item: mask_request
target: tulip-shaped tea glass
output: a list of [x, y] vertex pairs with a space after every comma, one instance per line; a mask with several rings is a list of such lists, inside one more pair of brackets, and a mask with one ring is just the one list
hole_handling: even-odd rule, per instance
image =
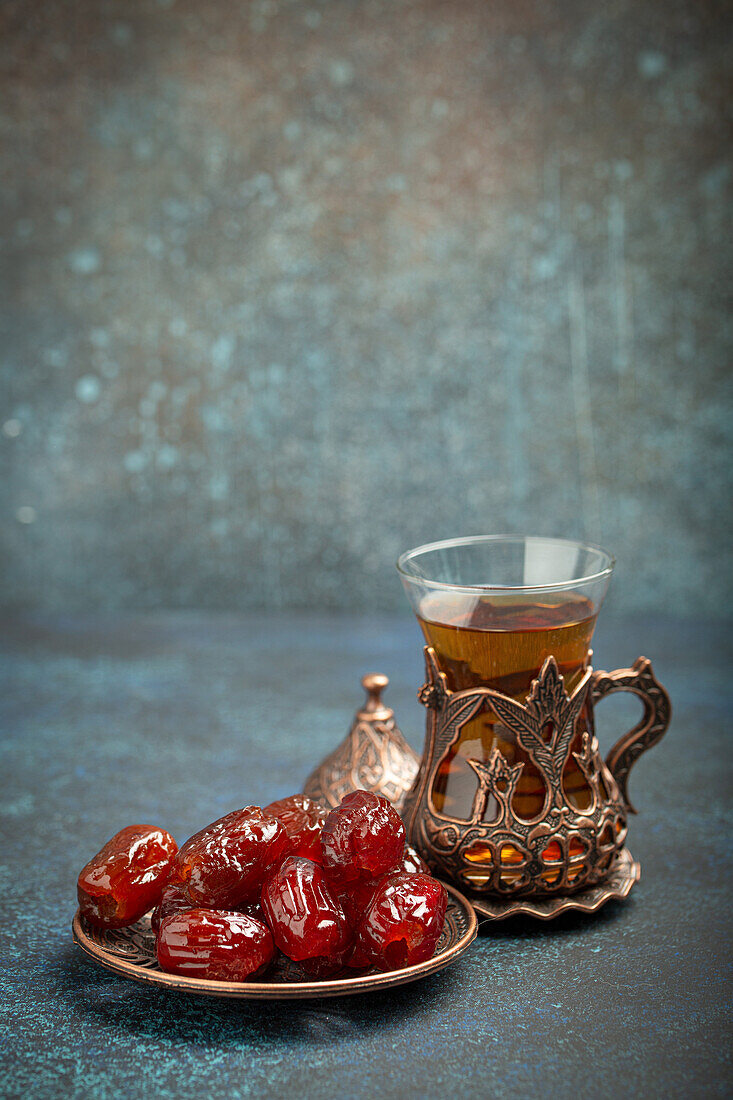
[[[429, 544], [403, 554], [397, 563], [401, 578], [426, 640], [427, 681], [419, 695], [428, 710], [425, 754], [404, 813], [412, 842], [437, 871], [475, 894], [508, 897], [572, 893], [604, 880], [623, 849], [631, 807], [627, 792], [628, 773], [638, 756], [662, 737], [671, 717], [668, 695], [654, 678], [649, 660], [640, 657], [632, 668], [609, 673], [592, 671], [590, 643], [614, 565], [611, 555], [597, 547], [568, 540], [535, 537], [479, 536]], [[603, 762], [594, 732], [593, 703], [615, 689], [633, 692], [644, 702], [644, 718], [615, 745]]]

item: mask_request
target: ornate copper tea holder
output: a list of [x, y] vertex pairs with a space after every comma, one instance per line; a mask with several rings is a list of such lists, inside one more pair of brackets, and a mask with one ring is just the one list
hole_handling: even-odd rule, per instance
[[[595, 673], [590, 665], [569, 695], [554, 657], [547, 658], [524, 703], [485, 687], [451, 692], [433, 649], [425, 647], [427, 678], [418, 696], [428, 711], [424, 756], [418, 772], [417, 759], [378, 697], [387, 677], [364, 677], [369, 699], [357, 716], [344, 743], [315, 771], [306, 784], [305, 792], [334, 806], [352, 788], [372, 789], [393, 799], [402, 813], [410, 840], [436, 873], [466, 892], [479, 914], [494, 920], [521, 913], [547, 920], [569, 909], [594, 911], [611, 898], [626, 897], [641, 871], [625, 847], [628, 814], [635, 812], [628, 795], [628, 775], [637, 758], [661, 739], [669, 725], [671, 710], [668, 694], [655, 678], [649, 661], [641, 656], [630, 669]], [[514, 797], [525, 762], [511, 763], [496, 746], [485, 760], [466, 758], [478, 784], [468, 818], [455, 817], [438, 808], [433, 797], [438, 773], [459, 741], [462, 728], [483, 711], [491, 711], [501, 725], [503, 740], [514, 743], [540, 776], [546, 792], [541, 811], [529, 820], [517, 813]], [[641, 699], [645, 709], [641, 721], [619, 741], [603, 761], [594, 732], [593, 704], [614, 691], [629, 691]], [[582, 806], [568, 798], [562, 778], [571, 755], [584, 779], [586, 792]], [[405, 798], [411, 777], [415, 780]]]
[[[516, 902], [523, 898], [562, 897], [567, 903], [548, 915], [579, 905], [571, 896], [608, 883], [609, 896], [624, 896], [639, 876], [639, 867], [629, 859], [619, 860], [627, 836], [627, 814], [634, 811], [627, 793], [629, 772], [637, 757], [661, 739], [671, 719], [669, 699], [646, 658], [639, 658], [631, 669], [595, 673], [589, 665], [573, 692], [568, 695], [554, 657], [548, 657], [523, 704], [488, 687], [451, 692], [432, 648], [425, 647], [427, 680], [419, 695], [428, 712], [424, 765], [403, 812], [411, 841], [437, 872], [469, 890], [476, 908], [495, 919], [526, 908]], [[438, 772], [459, 740], [461, 728], [483, 710], [490, 710], [499, 722], [503, 739], [517, 746], [541, 778], [546, 793], [541, 811], [529, 820], [518, 814], [514, 797], [525, 762], [511, 764], [496, 746], [486, 761], [466, 760], [477, 777], [477, 789], [467, 821], [437, 810], [433, 796]], [[643, 720], [618, 742], [604, 763], [594, 731], [593, 704], [605, 695], [618, 690], [633, 692], [644, 701]], [[563, 777], [571, 755], [585, 780], [584, 803], [568, 798]], [[487, 806], [496, 808], [487, 821]], [[600, 893], [598, 904], [608, 899]]]

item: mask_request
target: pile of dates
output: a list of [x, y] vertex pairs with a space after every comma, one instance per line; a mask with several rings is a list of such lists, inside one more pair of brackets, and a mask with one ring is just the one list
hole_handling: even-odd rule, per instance
[[165, 971], [212, 980], [240, 981], [263, 976], [279, 952], [300, 965], [306, 974], [321, 979], [365, 969], [394, 970], [432, 958], [445, 920], [447, 892], [406, 842], [403, 822], [387, 799], [365, 791], [355, 791], [329, 812], [300, 793], [260, 808], [254, 805], [229, 813], [193, 836], [179, 849], [169, 832], [148, 826], [130, 826], [118, 832], [83, 869], [77, 882], [81, 914], [92, 925], [118, 928], [135, 922], [151, 909], [159, 964]]

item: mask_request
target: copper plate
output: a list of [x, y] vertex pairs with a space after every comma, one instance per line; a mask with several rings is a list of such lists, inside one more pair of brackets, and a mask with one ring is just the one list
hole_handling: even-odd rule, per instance
[[623, 848], [607, 878], [602, 882], [570, 895], [535, 898], [528, 897], [502, 900], [485, 896], [469, 895], [471, 903], [482, 919], [496, 921], [519, 915], [529, 916], [542, 920], [550, 920], [566, 912], [573, 910], [592, 913], [598, 910], [609, 900], [626, 898], [635, 883], [639, 881], [641, 872], [640, 864], [633, 859], [628, 849]]
[[433, 957], [423, 963], [386, 973], [374, 972], [329, 980], [302, 980], [303, 972], [287, 960], [276, 965], [270, 981], [245, 982], [239, 983], [207, 980], [168, 973], [158, 967], [155, 951], [155, 939], [150, 927], [149, 915], [129, 927], [120, 929], [97, 929], [88, 924], [77, 911], [72, 928], [75, 943], [99, 964], [123, 977], [165, 987], [178, 992], [220, 997], [273, 1000], [332, 997], [372, 991], [407, 983], [443, 969], [464, 953], [477, 934], [477, 920], [471, 904], [453, 887], [446, 885], [449, 896], [445, 925]]

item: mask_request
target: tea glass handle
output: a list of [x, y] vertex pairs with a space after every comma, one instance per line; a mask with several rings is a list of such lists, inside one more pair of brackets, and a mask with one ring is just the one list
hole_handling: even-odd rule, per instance
[[628, 691], [638, 696], [644, 704], [644, 713], [640, 722], [618, 740], [606, 758], [606, 764], [616, 781], [629, 812], [636, 813], [628, 794], [628, 781], [630, 770], [640, 755], [658, 742], [664, 735], [670, 723], [671, 707], [668, 694], [655, 678], [650, 661], [640, 656], [631, 668], [608, 672], [598, 671], [593, 674], [590, 691], [593, 703], [616, 691]]

